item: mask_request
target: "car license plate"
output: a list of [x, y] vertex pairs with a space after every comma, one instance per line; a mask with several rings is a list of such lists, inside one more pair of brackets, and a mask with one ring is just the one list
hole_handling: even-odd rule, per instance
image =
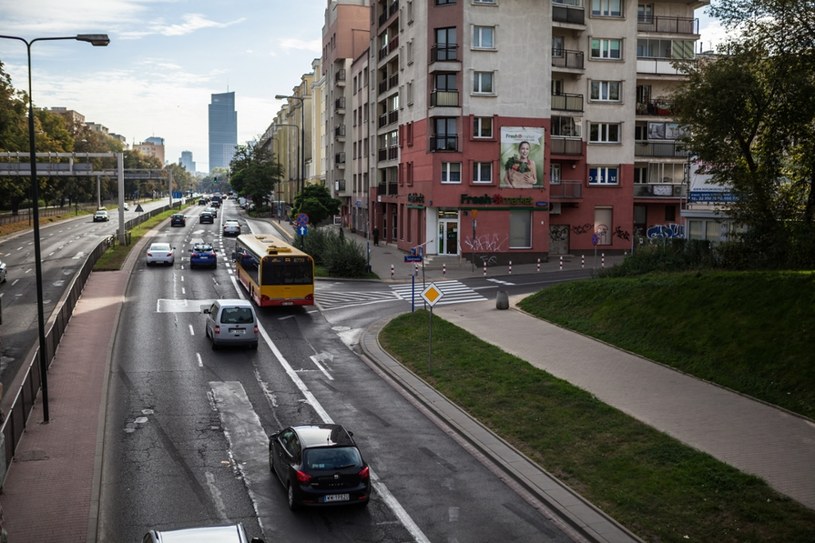
[[230, 332], [234, 334], [239, 335], [245, 334], [245, 330], [244, 329], [234, 328], [235, 329], [230, 329]]
[[346, 493], [344, 494], [335, 494], [327, 495], [323, 497], [323, 503], [338, 502], [349, 501], [350, 495]]

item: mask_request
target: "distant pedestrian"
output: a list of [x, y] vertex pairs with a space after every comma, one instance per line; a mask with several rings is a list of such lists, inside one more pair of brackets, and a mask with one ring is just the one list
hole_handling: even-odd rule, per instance
[[379, 242], [379, 231], [378, 227], [374, 227], [373, 230], [373, 235], [374, 245], [378, 246]]

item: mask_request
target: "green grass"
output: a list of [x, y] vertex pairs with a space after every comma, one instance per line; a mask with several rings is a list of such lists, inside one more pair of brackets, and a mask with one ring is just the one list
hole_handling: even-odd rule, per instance
[[[788, 542], [815, 541], [815, 513], [770, 488], [760, 479], [742, 473], [596, 400], [593, 396], [486, 343], [446, 321], [433, 316], [432, 360], [428, 363], [428, 312], [419, 311], [399, 316], [387, 325], [379, 337], [384, 347], [401, 362], [548, 470], [647, 541]], [[746, 274], [712, 273], [646, 276], [634, 279], [602, 279], [564, 284], [541, 291], [522, 304], [526, 310], [557, 317], [556, 322], [585, 331], [600, 322], [606, 325], [596, 336], [613, 343], [622, 335], [633, 350], [657, 353], [666, 350], [678, 358], [694, 358], [693, 367], [706, 368], [709, 376], [727, 371], [736, 380], [749, 383], [760, 379], [737, 373], [759, 371], [779, 381], [798, 370], [778, 371], [783, 365], [813, 360], [805, 338], [786, 345], [787, 332], [778, 337], [778, 330], [801, 330], [812, 323], [812, 276], [807, 274]], [[734, 362], [744, 350], [761, 352], [785, 351], [781, 359], [750, 355], [746, 361]], [[729, 344], [720, 352], [731, 362], [721, 363], [717, 340]], [[770, 299], [783, 309], [762, 308]], [[800, 389], [813, 390], [811, 379], [802, 383]], [[785, 321], [766, 323], [767, 316]], [[772, 285], [771, 294], [761, 291]]]

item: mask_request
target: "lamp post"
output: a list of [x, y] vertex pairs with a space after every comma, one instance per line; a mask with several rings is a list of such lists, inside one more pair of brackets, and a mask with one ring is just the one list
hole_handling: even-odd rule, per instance
[[301, 109], [301, 122], [300, 155], [301, 153], [300, 162], [300, 183], [299, 192], [303, 191], [305, 183], [305, 106], [304, 97], [290, 95], [292, 96], [282, 95], [276, 95], [274, 99], [292, 99], [300, 101]]
[[43, 422], [48, 423], [50, 419], [48, 405], [47, 372], [47, 360], [44, 317], [41, 257], [39, 226], [39, 187], [37, 175], [34, 116], [32, 90], [31, 47], [36, 41], [72, 40], [90, 43], [94, 46], [107, 46], [110, 40], [107, 34], [80, 34], [73, 36], [36, 38], [29, 41], [19, 36], [0, 35], [0, 39], [9, 39], [21, 41], [26, 45], [28, 65], [28, 86], [29, 116], [28, 122], [30, 155], [30, 171], [31, 183], [35, 264], [39, 343], [39, 362], [43, 404]]

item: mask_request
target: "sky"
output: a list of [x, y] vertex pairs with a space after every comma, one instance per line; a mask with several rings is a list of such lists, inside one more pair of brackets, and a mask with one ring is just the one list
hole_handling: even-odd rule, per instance
[[[276, 94], [291, 94], [303, 74], [312, 72], [312, 61], [320, 56], [326, 0], [0, 0], [0, 35], [18, 36], [27, 39], [101, 33], [108, 34], [111, 41], [106, 48], [75, 41], [44, 41], [31, 45], [32, 91], [35, 107], [66, 107], [84, 115], [86, 121], [100, 124], [125, 137], [131, 146], [154, 136], [164, 138], [166, 162], [177, 163], [183, 151], [191, 151], [198, 172], [208, 172], [208, 107], [212, 94], [235, 91], [239, 145], [261, 137], [284, 102], [273, 99]], [[15, 88], [28, 90], [27, 55], [24, 43], [0, 38], [0, 59]], [[697, 11], [705, 50], [724, 35], [701, 8]]]

